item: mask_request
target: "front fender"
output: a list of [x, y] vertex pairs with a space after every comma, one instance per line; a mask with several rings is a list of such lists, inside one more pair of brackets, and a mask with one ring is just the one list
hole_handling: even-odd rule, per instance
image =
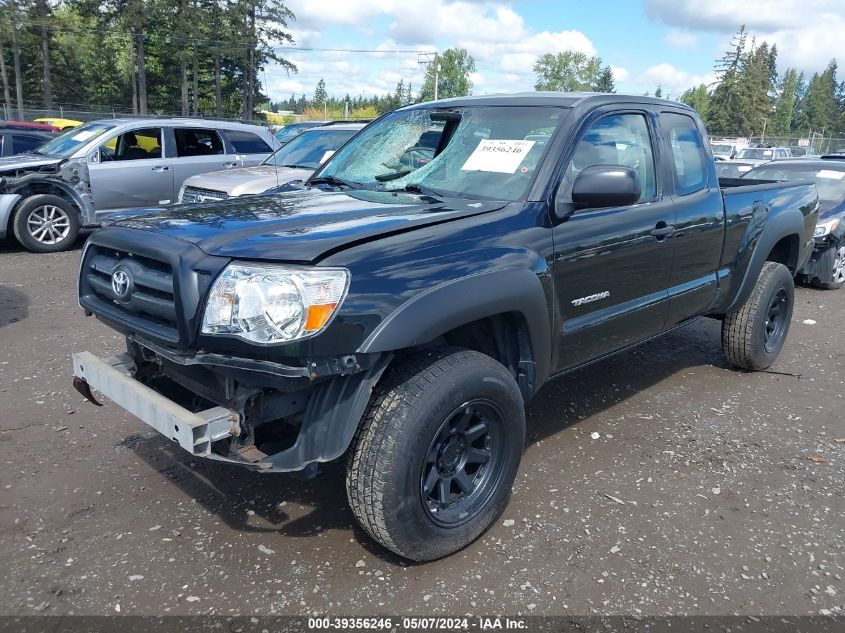
[[536, 369], [536, 384], [541, 384], [549, 374], [551, 351], [551, 331], [549, 313], [549, 303], [537, 273], [528, 269], [508, 269], [480, 273], [445, 282], [415, 296], [400, 306], [382, 322], [359, 347], [358, 353], [390, 352], [425, 344], [458, 327], [486, 317], [507, 313], [518, 313], [523, 317], [527, 326]]

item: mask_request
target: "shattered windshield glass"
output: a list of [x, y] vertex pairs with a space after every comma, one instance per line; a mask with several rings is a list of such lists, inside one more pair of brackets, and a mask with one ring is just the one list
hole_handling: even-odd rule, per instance
[[395, 112], [363, 131], [335, 155], [314, 177], [368, 189], [393, 191], [406, 190], [432, 195], [513, 200], [522, 199], [532, 181], [550, 140], [566, 113], [565, 109], [549, 107], [498, 107], [421, 108]]

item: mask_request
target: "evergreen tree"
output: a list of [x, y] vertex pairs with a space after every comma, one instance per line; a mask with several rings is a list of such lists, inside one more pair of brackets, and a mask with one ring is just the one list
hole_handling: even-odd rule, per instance
[[738, 85], [742, 63], [746, 56], [746, 38], [745, 25], [742, 25], [732, 40], [729, 48], [721, 59], [716, 62], [717, 83], [710, 100], [706, 122], [712, 132], [720, 134], [735, 134], [740, 133], [738, 94]]
[[594, 90], [598, 92], [611, 93], [615, 93], [616, 90], [615, 85], [615, 81], [612, 70], [609, 66], [605, 66], [600, 73], [594, 86]]
[[792, 123], [796, 108], [796, 103], [798, 83], [798, 74], [795, 68], [788, 68], [781, 79], [778, 86], [772, 123], [769, 128], [775, 133], [785, 135], [791, 131]]
[[834, 58], [828, 65], [825, 71], [821, 74], [815, 73], [809, 83], [806, 100], [806, 123], [814, 131], [830, 130], [837, 121], [840, 105], [837, 101], [839, 86], [836, 76], [837, 70], [837, 63]]
[[684, 103], [694, 109], [702, 119], [706, 119], [709, 107], [710, 97], [707, 87], [704, 83], [695, 88], [691, 88], [684, 92], [680, 99]]
[[321, 106], [328, 102], [328, 97], [326, 89], [325, 81], [321, 78], [316, 85], [313, 100], [314, 104]]

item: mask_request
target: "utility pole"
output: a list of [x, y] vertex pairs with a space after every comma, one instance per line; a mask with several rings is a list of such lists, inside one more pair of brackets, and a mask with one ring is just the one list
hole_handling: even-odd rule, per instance
[[434, 74], [433, 81], [433, 100], [438, 100], [439, 94], [439, 73], [441, 69], [439, 55], [436, 51], [432, 53], [418, 53], [418, 64], [426, 66], [432, 66]]

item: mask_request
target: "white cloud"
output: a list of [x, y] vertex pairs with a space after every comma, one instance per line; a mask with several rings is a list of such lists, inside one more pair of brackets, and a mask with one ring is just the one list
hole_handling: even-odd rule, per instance
[[686, 30], [676, 29], [672, 29], [667, 34], [665, 38], [668, 44], [680, 48], [694, 46], [697, 42], [697, 36], [694, 34]]
[[610, 67], [613, 74], [614, 80], [616, 82], [624, 82], [628, 80], [630, 76], [630, 72], [626, 68], [622, 67], [616, 66], [611, 65]]
[[668, 97], [677, 98], [686, 90], [697, 86], [703, 83], [708, 85], [715, 81], [715, 77], [712, 73], [704, 75], [692, 74], [678, 68], [669, 63], [661, 63], [649, 67], [641, 74], [632, 78], [630, 83], [643, 90], [651, 92], [661, 85], [664, 96]]
[[780, 68], [795, 66], [804, 71], [821, 71], [833, 56], [843, 57], [842, 34], [845, 30], [845, 2], [841, 0], [780, 0], [776, 3], [771, 0], [708, 0], [704, 3], [697, 0], [644, 0], [645, 11], [650, 18], [674, 27], [695, 31], [706, 31], [724, 34], [723, 47], [727, 46], [730, 40], [729, 35], [735, 32], [741, 24], [746, 24], [750, 37], [778, 45]]
[[[387, 36], [380, 44], [362, 46], [386, 51], [401, 50], [443, 50], [450, 47], [465, 47], [476, 61], [478, 71], [473, 80], [475, 94], [531, 89], [535, 80], [533, 66], [540, 54], [570, 50], [595, 55], [597, 50], [587, 36], [578, 30], [536, 31], [528, 26], [521, 15], [504, 0], [346, 0], [342, 3], [331, 0], [289, 0], [288, 5], [297, 17], [295, 38], [298, 46], [337, 48], [363, 48], [360, 44], [346, 46], [319, 33], [333, 27], [341, 29], [360, 42], [363, 37], [372, 41], [372, 32], [383, 33]], [[297, 64], [300, 72], [294, 77], [279, 77], [277, 67], [267, 68], [272, 98], [288, 97], [292, 88], [298, 93], [311, 94], [318, 79], [324, 77], [330, 94], [358, 94], [365, 90], [371, 94], [392, 92], [399, 78], [413, 82], [415, 89], [421, 87], [424, 71], [415, 54], [349, 54], [347, 68], [339, 68], [325, 52], [290, 52], [285, 55]]]

